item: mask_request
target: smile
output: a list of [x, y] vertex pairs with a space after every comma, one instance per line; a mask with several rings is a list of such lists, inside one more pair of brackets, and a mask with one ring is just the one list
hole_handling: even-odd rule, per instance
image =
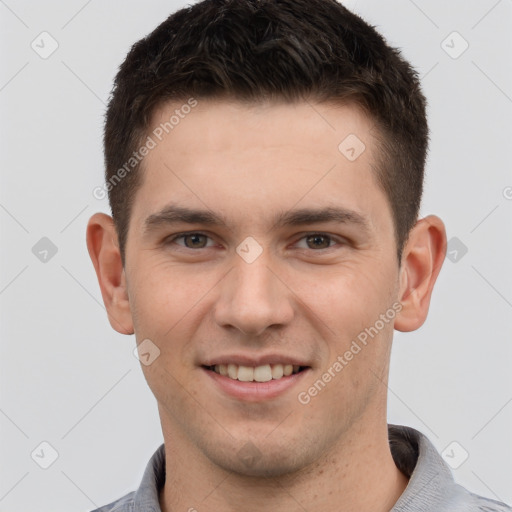
[[202, 365], [202, 370], [207, 378], [214, 384], [214, 388], [218, 390], [224, 395], [245, 402], [259, 402], [274, 399], [289, 392], [301, 382], [311, 371], [312, 367], [288, 364], [268, 363], [251, 366], [231, 364]]
[[255, 367], [232, 364], [217, 364], [219, 365], [205, 366], [205, 368], [225, 377], [243, 382], [268, 382], [272, 380], [277, 380], [300, 372], [308, 367], [289, 364], [267, 364]]

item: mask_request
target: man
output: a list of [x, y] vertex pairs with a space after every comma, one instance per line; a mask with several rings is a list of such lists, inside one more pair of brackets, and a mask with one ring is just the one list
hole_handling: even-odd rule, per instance
[[112, 327], [122, 334], [135, 334], [145, 377], [157, 400], [164, 441], [147, 466], [140, 488], [99, 511], [362, 511], [511, 511], [505, 504], [475, 496], [454, 483], [450, 471], [427, 438], [411, 428], [386, 425], [386, 391], [393, 330], [414, 331], [425, 322], [433, 288], [447, 250], [444, 223], [434, 215], [418, 220], [428, 139], [425, 104], [416, 73], [374, 29], [333, 0], [206, 0], [177, 12], [132, 48], [117, 76], [107, 113], [105, 132], [106, 181], [113, 217], [98, 213], [89, 220], [87, 242]]

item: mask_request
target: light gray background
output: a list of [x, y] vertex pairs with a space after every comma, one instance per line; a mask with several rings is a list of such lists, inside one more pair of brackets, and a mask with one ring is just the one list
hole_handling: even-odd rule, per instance
[[[137, 486], [148, 459], [163, 440], [154, 397], [148, 389], [133, 351], [135, 339], [115, 333], [108, 323], [96, 278], [85, 246], [85, 226], [94, 211], [109, 211], [106, 200], [95, 200], [91, 190], [103, 182], [103, 166], [101, 140], [104, 110], [114, 75], [131, 44], [151, 31], [184, 1], [58, 0], [46, 1], [0, 0], [1, 65], [0, 70], [1, 189], [0, 194], [1, 264], [0, 287], [1, 322], [0, 467], [0, 512], [85, 511], [116, 499]], [[389, 388], [389, 422], [414, 426], [429, 436], [440, 452], [456, 440], [446, 453], [460, 463], [466, 450], [470, 457], [453, 473], [460, 483], [479, 494], [512, 503], [512, 390], [510, 367], [512, 360], [512, 238], [511, 234], [512, 178], [510, 161], [512, 105], [511, 38], [512, 0], [351, 1], [344, 2], [374, 25], [411, 60], [420, 73], [429, 103], [431, 146], [422, 214], [435, 213], [445, 220], [449, 239], [456, 236], [460, 244], [450, 246], [457, 261], [446, 260], [435, 290], [428, 320], [417, 333], [396, 333]], [[45, 30], [60, 44], [51, 56], [43, 60], [30, 45]], [[44, 264], [31, 249], [43, 237], [48, 237], [59, 251]], [[35, 449], [39, 464], [52, 455], [44, 440], [60, 454], [48, 469], [42, 469], [30, 456]], [[470, 47], [455, 59], [465, 41], [450, 33], [457, 31]], [[468, 249], [462, 256], [460, 243]]]

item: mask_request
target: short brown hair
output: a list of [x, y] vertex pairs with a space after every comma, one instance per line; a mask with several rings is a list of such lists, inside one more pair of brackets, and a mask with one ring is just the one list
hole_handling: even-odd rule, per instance
[[246, 102], [276, 101], [295, 102], [312, 99], [321, 102], [349, 102], [361, 107], [375, 123], [379, 134], [379, 160], [376, 170], [377, 180], [389, 201], [393, 214], [398, 262], [410, 230], [417, 220], [422, 195], [424, 168], [428, 145], [428, 131], [425, 98], [420, 89], [418, 75], [395, 48], [390, 47], [374, 28], [334, 0], [204, 0], [174, 13], [151, 33], [132, 47], [116, 76], [106, 115], [104, 138], [106, 177], [112, 214], [118, 235], [123, 265], [131, 208], [141, 179], [140, 164], [136, 165], [113, 185], [115, 177], [146, 138], [153, 112], [164, 102], [189, 98], [230, 99]]

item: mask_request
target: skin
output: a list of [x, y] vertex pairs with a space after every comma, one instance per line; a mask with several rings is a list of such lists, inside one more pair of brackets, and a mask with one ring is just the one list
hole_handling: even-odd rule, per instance
[[[389, 511], [407, 486], [407, 478], [395, 467], [388, 444], [386, 413], [387, 381], [393, 330], [413, 331], [426, 320], [432, 291], [446, 252], [446, 236], [443, 222], [433, 214], [416, 222], [398, 265], [391, 209], [374, 176], [376, 140], [373, 124], [357, 107], [313, 103], [244, 105], [234, 102], [203, 100], [144, 159], [144, 180], [134, 199], [126, 250], [126, 264], [123, 268], [112, 218], [99, 212], [90, 218], [86, 240], [112, 327], [123, 334], [136, 334], [137, 344], [148, 338], [160, 349], [160, 356], [142, 370], [158, 404], [165, 444], [167, 481], [159, 497], [163, 512], [196, 509], [204, 511], [262, 510]], [[311, 367], [298, 386], [267, 401], [242, 401], [227, 396], [216, 387], [200, 365], [208, 358], [228, 354], [266, 354], [272, 352], [293, 355]], [[307, 404], [299, 403], [297, 392], [308, 390], [364, 330], [395, 304], [402, 305], [398, 314]], [[327, 221], [272, 228], [276, 214], [299, 208], [320, 208], [328, 206], [344, 207], [366, 218], [366, 232], [358, 224]], [[226, 226], [183, 223], [172, 225], [162, 223], [145, 232], [144, 221], [170, 203], [210, 211], [225, 218]], [[356, 134], [367, 148], [355, 161], [349, 161], [337, 147], [350, 134]], [[235, 250], [247, 236], [255, 238], [263, 252], [249, 264]], [[177, 104], [165, 104], [154, 113], [153, 126], [169, 119]], [[198, 231], [208, 237], [171, 239], [172, 235]], [[250, 465], [241, 455], [246, 449], [258, 454]], [[307, 234], [328, 234], [312, 243]]]

